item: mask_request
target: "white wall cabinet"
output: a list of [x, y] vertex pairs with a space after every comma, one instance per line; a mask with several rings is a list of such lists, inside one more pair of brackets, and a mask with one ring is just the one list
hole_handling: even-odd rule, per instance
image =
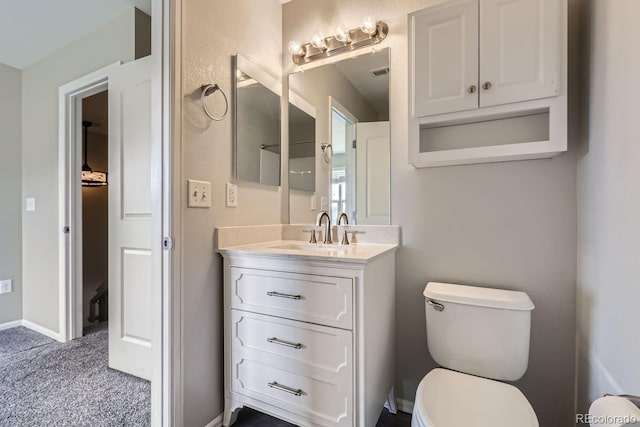
[[414, 116], [425, 116], [478, 108], [478, 42], [479, 38], [478, 27], [478, 0], [466, 0], [427, 9], [411, 15], [413, 72], [411, 80], [414, 88]]
[[479, 73], [480, 77], [479, 106], [483, 107], [530, 100], [555, 96], [559, 94], [560, 58], [560, 38], [561, 0], [480, 0], [480, 64]]
[[270, 256], [222, 251], [224, 258], [225, 288], [225, 410], [223, 425], [233, 425], [237, 409], [248, 406], [301, 426], [371, 427], [375, 425], [392, 388], [394, 379], [395, 326], [395, 250], [365, 261], [342, 260], [337, 262], [309, 257]]
[[[410, 121], [409, 162], [417, 167], [426, 167], [551, 157], [566, 150], [567, 40], [567, 0], [451, 0], [413, 13], [409, 15], [409, 41]], [[526, 129], [532, 129], [534, 123], [539, 125], [541, 114], [548, 118], [544, 129], [537, 128], [529, 135], [525, 132], [512, 141], [501, 139], [501, 123], [507, 123], [512, 134], [515, 123], [524, 123]], [[466, 126], [465, 132], [439, 130], [462, 125]], [[464, 133], [472, 136], [466, 140], [454, 140]], [[496, 142], [491, 144], [492, 136], [497, 136]], [[548, 135], [540, 140], [541, 134]]]

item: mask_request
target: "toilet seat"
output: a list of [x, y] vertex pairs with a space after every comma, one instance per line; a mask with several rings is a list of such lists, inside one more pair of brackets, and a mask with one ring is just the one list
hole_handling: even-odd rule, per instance
[[511, 385], [492, 380], [440, 368], [436, 368], [425, 376], [418, 387], [412, 420], [412, 427], [465, 427], [471, 425], [475, 427], [539, 427], [538, 421], [534, 411], [525, 396], [516, 388]]

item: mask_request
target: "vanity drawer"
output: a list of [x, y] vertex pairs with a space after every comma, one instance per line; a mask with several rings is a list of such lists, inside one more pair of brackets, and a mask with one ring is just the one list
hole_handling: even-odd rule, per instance
[[289, 411], [310, 419], [309, 425], [318, 426], [352, 426], [353, 410], [353, 401], [351, 389], [351, 375], [344, 375], [315, 379], [285, 367], [277, 367], [271, 366], [259, 357], [254, 358], [243, 353], [233, 352], [232, 371], [232, 391], [255, 399], [283, 410]]
[[251, 354], [263, 361], [269, 361], [272, 365], [295, 366], [298, 370], [311, 376], [332, 374], [343, 375], [349, 370], [352, 363], [353, 334], [349, 331], [290, 320], [243, 311], [231, 310], [232, 314], [232, 350], [246, 354]]
[[352, 329], [353, 323], [353, 279], [347, 278], [293, 273], [244, 268], [230, 267], [230, 288], [231, 308], [342, 328], [347, 329]]

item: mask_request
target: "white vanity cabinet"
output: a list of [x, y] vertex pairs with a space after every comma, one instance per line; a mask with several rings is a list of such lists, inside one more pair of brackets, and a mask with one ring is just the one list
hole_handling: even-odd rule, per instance
[[374, 427], [393, 385], [395, 340], [395, 250], [389, 250], [368, 260], [339, 259], [334, 261], [327, 257], [290, 256], [257, 254], [246, 251], [220, 250], [224, 258], [225, 344], [225, 411], [223, 425], [233, 424], [238, 409], [247, 406], [301, 426], [347, 426]]
[[[567, 0], [450, 0], [409, 14], [410, 139], [410, 163], [418, 167], [551, 157], [566, 150], [566, 112]], [[508, 133], [516, 137], [501, 136], [500, 121], [505, 121]], [[451, 132], [442, 130], [452, 127]]]

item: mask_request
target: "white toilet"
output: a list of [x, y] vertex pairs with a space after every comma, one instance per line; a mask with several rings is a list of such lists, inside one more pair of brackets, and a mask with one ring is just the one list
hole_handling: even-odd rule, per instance
[[527, 399], [516, 387], [498, 381], [515, 381], [525, 373], [528, 366], [531, 312], [534, 306], [528, 295], [522, 292], [431, 282], [425, 288], [428, 346], [431, 356], [442, 368], [435, 368], [423, 378], [417, 389], [411, 427], [539, 427], [536, 415]]

